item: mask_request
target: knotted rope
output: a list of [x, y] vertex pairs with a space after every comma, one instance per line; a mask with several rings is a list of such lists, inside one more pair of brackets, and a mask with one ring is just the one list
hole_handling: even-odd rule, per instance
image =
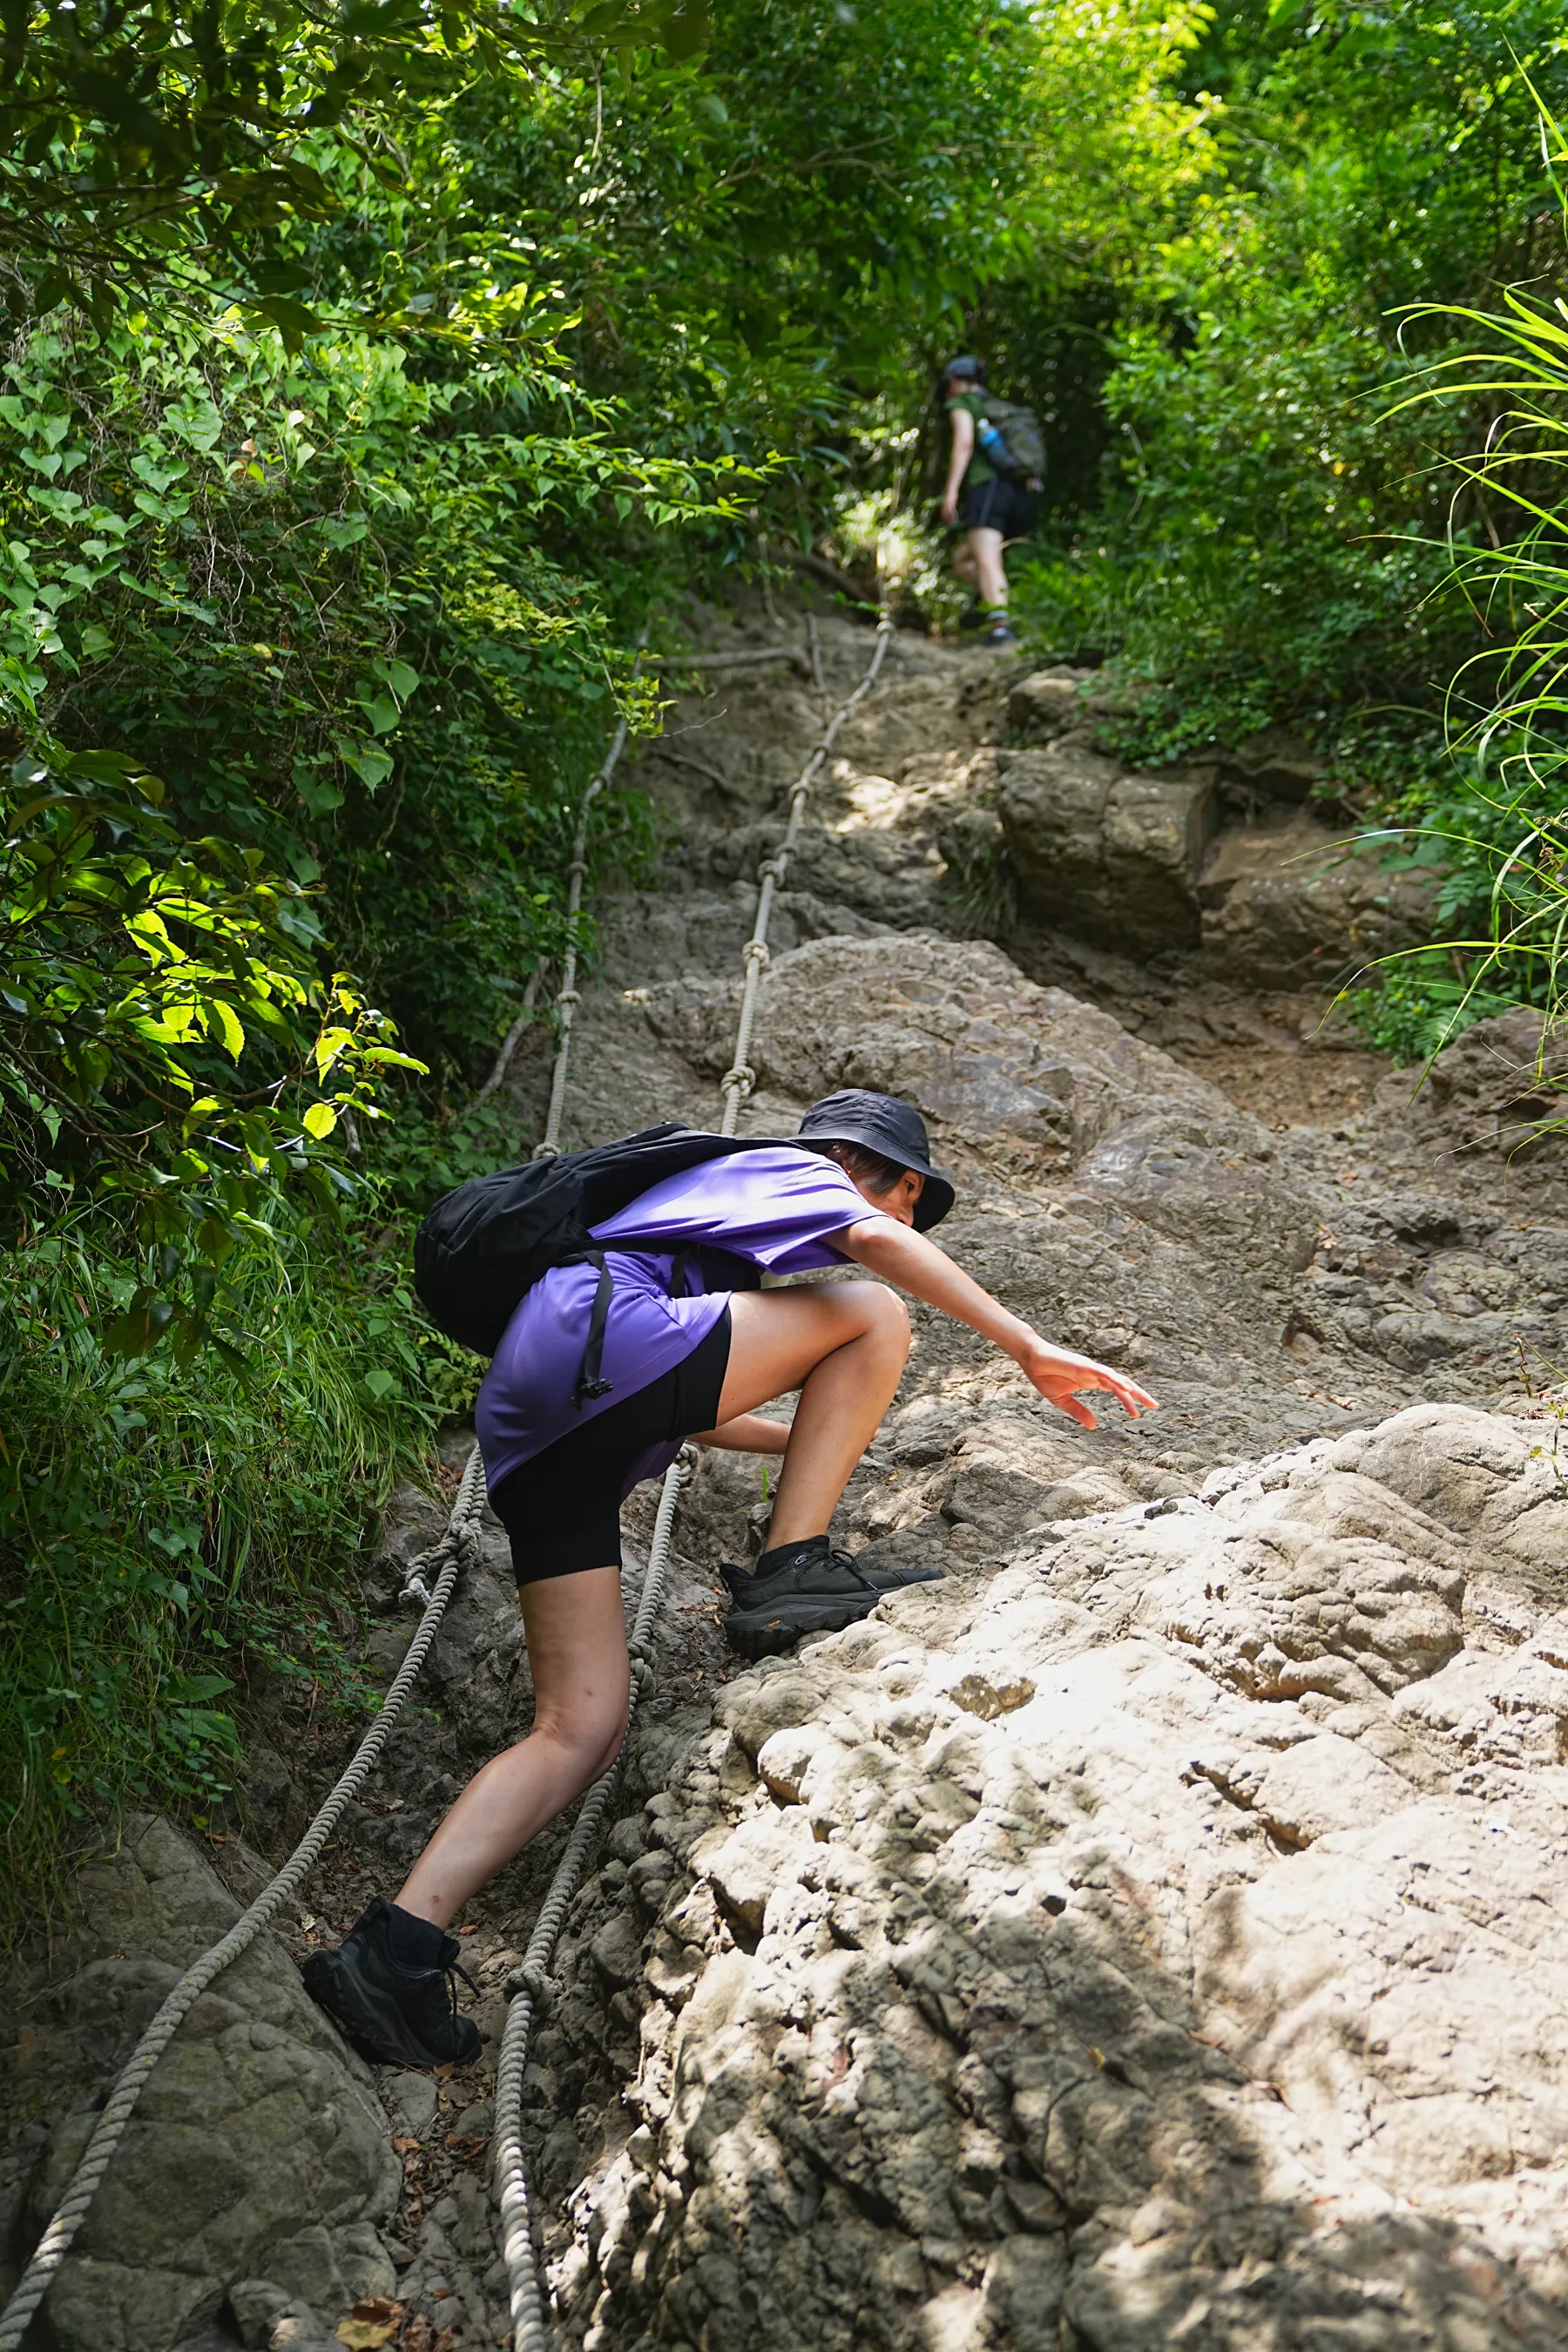
[[[552, 1999], [550, 1969], [569, 1905], [583, 1882], [619, 1785], [626, 1740], [615, 1762], [588, 1792], [545, 1899], [522, 1960], [513, 1975], [495, 2089], [494, 2181], [510, 2292], [512, 2352], [552, 2352], [552, 2332], [545, 2317], [533, 2240], [521, 2131], [523, 2079], [536, 2016], [547, 2011]], [[867, 676], [835, 713], [791, 793], [788, 822], [782, 845], [763, 863], [754, 930], [744, 950], [745, 978], [732, 1066], [721, 1082], [724, 1105], [721, 1134], [734, 1136], [742, 1103], [752, 1090], [755, 1076], [745, 1064], [754, 1024], [761, 977], [768, 959], [767, 933], [775, 891], [784, 879], [809, 793], [842, 726], [874, 687], [888, 649], [892, 623], [883, 615]], [[694, 1473], [695, 1459], [688, 1447], [665, 1474], [643, 1589], [628, 1646], [633, 1668], [626, 1741], [639, 1700], [654, 1680], [651, 1639], [667, 1577], [668, 1552], [679, 1495]], [[557, 1060], [559, 1095], [564, 1092], [564, 1062]], [[559, 1096], [552, 1089], [552, 1118], [558, 1116]]]
[[[443, 1537], [410, 1564], [403, 1595], [424, 1601], [422, 1619], [374, 1722], [283, 1868], [221, 1939], [198, 1958], [163, 2000], [117, 2079], [97, 2126], [0, 2320], [0, 2352], [19, 2352], [29, 2325], [71, 2247], [157, 2062], [204, 1991], [257, 1937], [297, 1892], [384, 1750], [435, 1638], [463, 1562], [478, 1549], [478, 1521], [486, 1499], [479, 1448], [470, 1454]], [[495, 2183], [510, 2284], [513, 2352], [552, 2352], [534, 2253], [521, 2133], [522, 2084], [534, 2019], [552, 2000], [549, 1972], [568, 1906], [582, 1882], [617, 1790], [625, 1742], [616, 1762], [587, 1793], [512, 1984], [496, 2083]], [[833, 717], [792, 792], [784, 840], [763, 866], [753, 933], [744, 951], [746, 972], [732, 1066], [724, 1076], [721, 1133], [731, 1137], [755, 1077], [746, 1064], [768, 950], [766, 937], [774, 895], [784, 880], [810, 791], [843, 725], [875, 686], [892, 627], [884, 614], [867, 676]], [[559, 1143], [577, 992], [575, 923], [581, 908], [590, 806], [613, 775], [628, 731], [623, 716], [604, 764], [584, 796], [569, 868], [568, 944], [558, 1003], [561, 1024], [545, 1133], [535, 1158], [556, 1156]], [[664, 1477], [645, 1580], [628, 1645], [632, 1669], [627, 1738], [639, 1700], [653, 1682], [651, 1641], [668, 1576], [668, 1555], [679, 1494], [693, 1475], [694, 1458], [685, 1448]], [[420, 1572], [440, 1564], [433, 1591]]]
[[847, 700], [836, 710], [790, 794], [787, 824], [782, 843], [759, 868], [760, 889], [752, 934], [744, 950], [745, 977], [732, 1063], [721, 1083], [724, 1101], [720, 1132], [728, 1138], [736, 1135], [742, 1105], [754, 1089], [755, 1076], [749, 1056], [763, 973], [768, 958], [767, 935], [774, 898], [784, 880], [813, 786], [831, 754], [839, 730], [874, 688], [892, 635], [892, 623], [886, 614], [879, 620], [875, 649], [866, 676]]
[[379, 1759], [431, 1646], [463, 1563], [478, 1547], [477, 1523], [486, 1497], [478, 1448], [469, 1456], [446, 1531], [410, 1568], [405, 1593], [424, 1584], [418, 1572], [439, 1564], [438, 1575], [407, 1652], [373, 1724], [353, 1759], [281, 1871], [220, 1940], [199, 1957], [166, 1997], [119, 2075], [94, 2133], [0, 2321], [0, 2352], [17, 2352], [32, 2318], [76, 2238], [152, 2073], [181, 2024], [205, 1990], [257, 1937], [300, 1886], [350, 1803]]
[[[21, 2279], [0, 2316], [0, 2352], [16, 2352], [84, 2221], [148, 2079], [184, 2018], [207, 1987], [241, 1954], [298, 1891], [348, 1805], [374, 1769], [434, 1641], [461, 1566], [478, 1544], [477, 1523], [486, 1499], [482, 1465], [477, 1445], [468, 1462], [447, 1529], [438, 1542], [411, 1563], [402, 1597], [422, 1601], [425, 1613], [370, 1732], [284, 1867], [223, 1938], [200, 1956], [167, 1996], [117, 2079], [98, 2126]], [[545, 1138], [535, 1157], [553, 1157], [558, 1149], [576, 991], [576, 924], [581, 909], [591, 806], [611, 779], [626, 740], [629, 722], [623, 712], [604, 762], [584, 793], [574, 838], [567, 907], [568, 941], [559, 1004], [561, 1024]], [[498, 1086], [510, 1051], [531, 1011], [533, 986], [479, 1099]], [[432, 1591], [420, 1572], [439, 1561], [441, 1570]], [[640, 643], [632, 673], [636, 677], [643, 657]]]
[[[543, 1138], [531, 1155], [537, 1160], [558, 1156], [570, 1056], [572, 1030], [580, 996], [576, 984], [578, 956], [578, 929], [586, 869], [586, 847], [592, 805], [610, 782], [627, 740], [628, 719], [623, 711], [604, 763], [584, 793], [574, 838], [566, 915], [566, 944], [561, 988], [556, 998], [558, 1041]], [[645, 656], [640, 639], [631, 676], [636, 679]]]
[[[569, 1906], [587, 1873], [618, 1789], [625, 1741], [616, 1761], [586, 1794], [521, 1962], [514, 1973], [500, 2050], [495, 2094], [494, 2183], [500, 2221], [501, 2248], [509, 2276], [513, 2352], [552, 2352], [552, 2332], [544, 2317], [530, 2215], [526, 2165], [521, 2144], [522, 2091], [535, 2016], [547, 2011], [552, 1998], [549, 1972]], [[651, 1634], [663, 1598], [676, 1504], [695, 1466], [689, 1449], [686, 1449], [665, 1474], [642, 1592], [628, 1645], [633, 1668], [626, 1737], [628, 1741], [639, 1700], [652, 1681]]]

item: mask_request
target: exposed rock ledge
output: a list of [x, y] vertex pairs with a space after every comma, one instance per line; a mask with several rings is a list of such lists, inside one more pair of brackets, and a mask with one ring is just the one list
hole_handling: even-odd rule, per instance
[[637, 2128], [573, 2200], [579, 2232], [555, 2263], [572, 2339], [597, 2352], [863, 2352], [1331, 2347], [1546, 2347], [1568, 2335], [1568, 1491], [1552, 1454], [1553, 1423], [1423, 1404], [1368, 1430], [1211, 1477], [1202, 1495], [1031, 1530], [996, 1568], [897, 1597], [871, 1622], [744, 1675], [652, 1767], [679, 1769], [612, 1841], [617, 1860], [578, 1908], [584, 1991], [619, 1984], [642, 2017]]

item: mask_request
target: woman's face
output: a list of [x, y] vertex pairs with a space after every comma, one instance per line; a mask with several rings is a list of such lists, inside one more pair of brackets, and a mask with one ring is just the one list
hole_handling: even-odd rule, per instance
[[915, 1171], [905, 1170], [889, 1190], [880, 1192], [874, 1191], [868, 1179], [851, 1177], [856, 1188], [869, 1203], [889, 1214], [907, 1226], [912, 1226], [914, 1208], [923, 1188], [924, 1178]]

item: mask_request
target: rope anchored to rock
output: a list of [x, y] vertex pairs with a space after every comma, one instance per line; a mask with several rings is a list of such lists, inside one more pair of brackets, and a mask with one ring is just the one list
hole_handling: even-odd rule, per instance
[[[566, 943], [561, 987], [556, 997], [558, 1043], [543, 1137], [531, 1156], [537, 1160], [558, 1157], [570, 1056], [572, 1030], [581, 996], [576, 985], [578, 953], [578, 928], [587, 866], [586, 849], [592, 806], [610, 782], [627, 740], [628, 719], [623, 711], [604, 763], [586, 789], [579, 811], [568, 870], [569, 887], [566, 917]], [[645, 656], [640, 643], [631, 675], [635, 680]]]
[[[420, 1623], [371, 1728], [284, 1866], [223, 1937], [195, 1960], [165, 1999], [115, 2081], [94, 2133], [0, 2318], [0, 2352], [19, 2352], [30, 2324], [71, 2248], [157, 2063], [204, 1991], [249, 1947], [298, 1892], [349, 1806], [379, 1760], [433, 1643], [463, 1564], [475, 1556], [486, 1492], [478, 1446], [468, 1457], [445, 1532], [409, 1565], [401, 1597], [423, 1603]], [[510, 2285], [513, 2352], [552, 2352], [533, 2247], [521, 2138], [521, 2093], [533, 2023], [552, 2004], [550, 1968], [570, 1903], [585, 1874], [618, 1789], [621, 1758], [587, 1792], [512, 1984], [496, 2085], [495, 2184]], [[807, 798], [839, 730], [874, 686], [886, 654], [891, 624], [883, 616], [867, 677], [835, 714], [792, 792], [784, 841], [762, 868], [756, 920], [744, 953], [745, 976], [733, 1065], [725, 1076], [722, 1133], [731, 1137], [756, 1076], [747, 1064], [773, 897], [783, 881]], [[568, 944], [557, 1004], [560, 1027], [545, 1131], [535, 1158], [558, 1154], [576, 1004], [576, 925], [581, 908], [590, 806], [609, 782], [627, 738], [623, 717], [605, 762], [584, 796], [569, 872]], [[669, 1550], [679, 1495], [694, 1473], [694, 1456], [686, 1448], [663, 1480], [645, 1580], [628, 1646], [632, 1672], [627, 1728], [653, 1680], [652, 1637], [668, 1578]]]
[[875, 686], [892, 635], [892, 622], [885, 614], [879, 621], [875, 648], [866, 676], [847, 700], [836, 710], [790, 794], [786, 827], [782, 843], [759, 868], [760, 890], [752, 934], [744, 950], [745, 976], [732, 1064], [721, 1083], [724, 1104], [720, 1131], [728, 1138], [736, 1134], [741, 1108], [755, 1087], [755, 1072], [748, 1062], [762, 978], [768, 957], [767, 935], [774, 898], [784, 880], [813, 786], [832, 753], [838, 733]]
[[[478, 1548], [478, 1521], [487, 1500], [482, 1465], [477, 1446], [468, 1458], [446, 1530], [437, 1544], [410, 1562], [400, 1599], [422, 1603], [423, 1614], [401, 1666], [364, 1740], [286, 1864], [226, 1936], [197, 1958], [167, 1996], [116, 2080], [98, 2126], [16, 2289], [0, 2315], [0, 2352], [16, 2352], [84, 2221], [148, 2081], [183, 2021], [206, 1989], [256, 1938], [300, 1888], [345, 1811], [380, 1759], [439, 1628], [462, 1564]], [[584, 795], [574, 841], [568, 901], [568, 945], [558, 1005], [561, 1023], [545, 1139], [536, 1157], [552, 1156], [557, 1148], [576, 990], [576, 922], [581, 908], [590, 806], [609, 782], [624, 748], [629, 728], [623, 713], [602, 766]], [[477, 1099], [483, 1099], [499, 1086], [537, 993], [535, 974], [494, 1069]], [[439, 1568], [433, 1590], [425, 1573]]]
[[[637, 1705], [655, 1679], [650, 1640], [661, 1602], [679, 1494], [693, 1475], [696, 1458], [685, 1448], [663, 1480], [644, 1585], [628, 1645], [632, 1672], [627, 1732], [616, 1762], [588, 1792], [542, 1906], [522, 1962], [513, 1974], [495, 2092], [494, 2181], [510, 2292], [512, 2352], [552, 2352], [552, 2335], [545, 2315], [533, 2238], [521, 2131], [523, 2084], [535, 2018], [547, 2011], [553, 1997], [550, 1971], [569, 1905], [583, 1882], [618, 1790], [621, 1767]], [[841, 728], [874, 688], [890, 640], [891, 622], [883, 615], [867, 676], [834, 715], [792, 792], [784, 841], [761, 868], [761, 889], [752, 935], [744, 950], [745, 978], [732, 1066], [721, 1082], [725, 1102], [721, 1133], [734, 1136], [741, 1105], [753, 1088], [756, 1073], [744, 1063], [755, 1019], [760, 980], [769, 955], [766, 937], [775, 890], [783, 880], [809, 793]], [[565, 1084], [563, 1062], [558, 1061], [551, 1113], [556, 1119]], [[569, 1032], [563, 1031], [562, 1055], [567, 1050]]]
[[462, 1566], [478, 1549], [478, 1521], [486, 1497], [477, 1448], [467, 1465], [446, 1531], [411, 1567], [407, 1591], [423, 1581], [416, 1571], [440, 1570], [407, 1652], [368, 1733], [283, 1868], [221, 1939], [197, 1958], [164, 2000], [116, 2081], [98, 2125], [0, 2320], [0, 2352], [18, 2352], [28, 2327], [80, 2228], [149, 2079], [184, 2020], [214, 1980], [251, 1945], [300, 1887], [348, 1806], [374, 1769], [400, 1716], [435, 1638]]

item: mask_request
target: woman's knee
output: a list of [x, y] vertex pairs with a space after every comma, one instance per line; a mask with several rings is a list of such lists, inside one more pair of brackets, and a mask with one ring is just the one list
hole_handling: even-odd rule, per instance
[[624, 1695], [617, 1702], [597, 1703], [568, 1713], [552, 1713], [536, 1717], [532, 1736], [547, 1741], [563, 1755], [580, 1786], [587, 1786], [605, 1770], [619, 1751], [628, 1725], [628, 1703]]
[[868, 1334], [901, 1354], [907, 1355], [910, 1339], [910, 1320], [908, 1307], [900, 1295], [882, 1283], [871, 1282], [853, 1285], [864, 1328]]

